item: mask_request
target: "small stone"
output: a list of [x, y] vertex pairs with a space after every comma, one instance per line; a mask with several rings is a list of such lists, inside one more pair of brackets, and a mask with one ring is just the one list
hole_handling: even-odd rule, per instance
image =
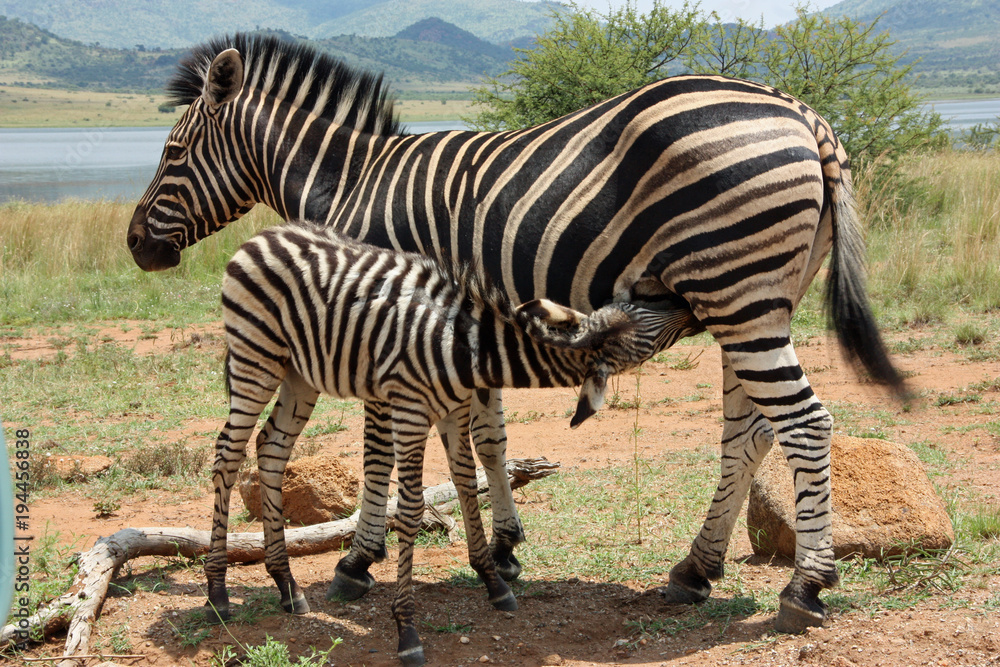
[[470, 638], [466, 636], [462, 636], [459, 640], [461, 644], [469, 644], [470, 642]]
[[478, 662], [483, 663], [487, 663], [491, 662], [491, 661], [488, 655], [484, 655], [479, 658]]
[[500, 641], [501, 639], [501, 637], [497, 635], [495, 635], [491, 638], [496, 641]]
[[552, 654], [544, 658], [543, 664], [547, 666], [557, 666], [563, 664], [563, 658], [558, 654]]

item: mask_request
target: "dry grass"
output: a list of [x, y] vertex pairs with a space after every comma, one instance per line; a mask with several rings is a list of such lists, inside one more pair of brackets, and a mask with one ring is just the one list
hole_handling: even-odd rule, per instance
[[887, 303], [908, 304], [912, 317], [949, 311], [957, 305], [981, 312], [1000, 307], [1000, 153], [946, 151], [929, 155], [912, 156], [903, 166], [903, 182], [874, 179], [871, 171], [858, 173], [855, 180], [863, 214], [869, 227], [868, 240], [872, 291]]

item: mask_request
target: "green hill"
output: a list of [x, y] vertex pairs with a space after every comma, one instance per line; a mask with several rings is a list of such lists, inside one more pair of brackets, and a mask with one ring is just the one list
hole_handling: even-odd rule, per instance
[[543, 31], [550, 22], [549, 12], [559, 5], [548, 0], [533, 2], [517, 0], [409, 0], [404, 3], [397, 0], [223, 0], [0, 0], [0, 15], [29, 22], [63, 38], [117, 48], [133, 48], [140, 44], [147, 48], [184, 48], [221, 34], [262, 29], [283, 31], [310, 38], [325, 38], [351, 34], [370, 37], [388, 37], [421, 20], [437, 17], [490, 42], [504, 43]]
[[823, 11], [830, 15], [846, 15], [858, 20], [872, 21], [881, 16], [878, 27], [888, 30], [900, 52], [907, 51], [904, 62], [916, 62], [914, 70], [919, 76], [918, 85], [923, 88], [951, 90], [955, 92], [1000, 92], [1000, 10], [1000, 0], [845, 0]]
[[[464, 92], [485, 74], [494, 75], [504, 70], [513, 53], [510, 47], [503, 47], [487, 42], [440, 19], [427, 19], [406, 29], [397, 36], [380, 38], [360, 37], [350, 35], [310, 41], [318, 47], [359, 67], [383, 72], [396, 90], [404, 96], [430, 96], [430, 92]], [[96, 90], [161, 90], [186, 50], [110, 49], [64, 39], [30, 24], [0, 17], [0, 82]], [[296, 39], [291, 34], [272, 30], [286, 39]]]

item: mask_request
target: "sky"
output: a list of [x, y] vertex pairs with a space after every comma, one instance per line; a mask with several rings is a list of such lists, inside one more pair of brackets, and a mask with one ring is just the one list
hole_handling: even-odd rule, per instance
[[[794, 6], [805, 2], [796, 3], [796, 0], [701, 0], [700, 9], [706, 12], [715, 11], [725, 23], [739, 17], [756, 22], [763, 16], [765, 28], [770, 28], [794, 19], [795, 15]], [[609, 6], [616, 7], [624, 4], [623, 0], [575, 0], [578, 5], [591, 8], [603, 12], [608, 10]], [[813, 0], [808, 3], [810, 9], [817, 10], [824, 9], [836, 3], [840, 0]], [[653, 0], [637, 0], [637, 8], [643, 12], [648, 12], [653, 7]], [[661, 0], [662, 4], [677, 9], [683, 6], [683, 0]]]

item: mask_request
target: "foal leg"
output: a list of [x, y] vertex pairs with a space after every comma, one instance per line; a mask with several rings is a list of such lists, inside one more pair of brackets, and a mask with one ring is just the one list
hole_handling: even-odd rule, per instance
[[251, 357], [235, 358], [231, 353], [227, 358], [230, 386], [230, 415], [217, 440], [213, 467], [214, 507], [210, 549], [204, 567], [207, 580], [208, 596], [206, 615], [210, 623], [230, 619], [230, 606], [226, 587], [228, 518], [232, 488], [236, 481], [239, 468], [245, 458], [247, 443], [257, 423], [257, 419], [281, 382], [285, 369], [273, 364], [269, 365]]
[[[494, 608], [505, 611], [515, 611], [518, 607], [517, 602], [506, 582], [499, 576], [490, 552], [481, 520], [475, 464], [469, 444], [469, 403], [465, 405], [438, 422], [438, 429], [446, 450], [452, 480], [457, 490], [467, 537], [470, 564], [486, 585], [490, 603]], [[447, 429], [441, 428], [445, 421], [450, 422]]]
[[[485, 470], [491, 499], [493, 538], [491, 549], [496, 570], [503, 579], [511, 581], [517, 578], [523, 569], [513, 553], [514, 547], [526, 539], [512, 494], [506, 467], [506, 449], [507, 439], [503, 417], [502, 395], [499, 389], [481, 389], [473, 393], [471, 412], [471, 432], [477, 455]], [[458, 434], [448, 431], [449, 438], [455, 438]], [[445, 437], [440, 421], [437, 428]]]
[[399, 481], [396, 529], [399, 542], [396, 595], [392, 604], [392, 612], [397, 624], [398, 636], [398, 657], [405, 666], [419, 666], [425, 663], [424, 653], [415, 622], [415, 605], [412, 583], [412, 571], [415, 537], [421, 524], [424, 508], [422, 476], [425, 445], [430, 423], [429, 419], [421, 423], [420, 416], [410, 411], [393, 411], [393, 432], [395, 459]]
[[364, 484], [357, 528], [348, 554], [341, 559], [335, 569], [335, 576], [328, 589], [326, 596], [328, 600], [352, 601], [360, 598], [371, 589], [375, 581], [368, 571], [372, 563], [383, 561], [387, 554], [385, 543], [386, 507], [388, 501], [390, 478], [394, 464], [390, 407], [386, 403], [366, 400], [365, 405], [363, 470]]
[[303, 614], [311, 610], [303, 592], [291, 574], [284, 534], [284, 523], [281, 487], [283, 475], [296, 439], [303, 429], [312, 413], [319, 395], [318, 391], [306, 383], [296, 371], [289, 369], [280, 390], [278, 399], [265, 426], [257, 436], [257, 454], [262, 502], [262, 516], [265, 538], [265, 567], [279, 589], [281, 608], [290, 613]]
[[733, 371], [727, 355], [723, 351], [723, 409], [725, 422], [721, 446], [721, 477], [706, 519], [687, 556], [671, 569], [665, 596], [670, 603], [695, 603], [705, 600], [711, 592], [710, 580], [717, 580], [723, 577], [725, 556], [731, 536], [754, 474], [773, 443], [773, 432], [770, 425], [750, 399]]

